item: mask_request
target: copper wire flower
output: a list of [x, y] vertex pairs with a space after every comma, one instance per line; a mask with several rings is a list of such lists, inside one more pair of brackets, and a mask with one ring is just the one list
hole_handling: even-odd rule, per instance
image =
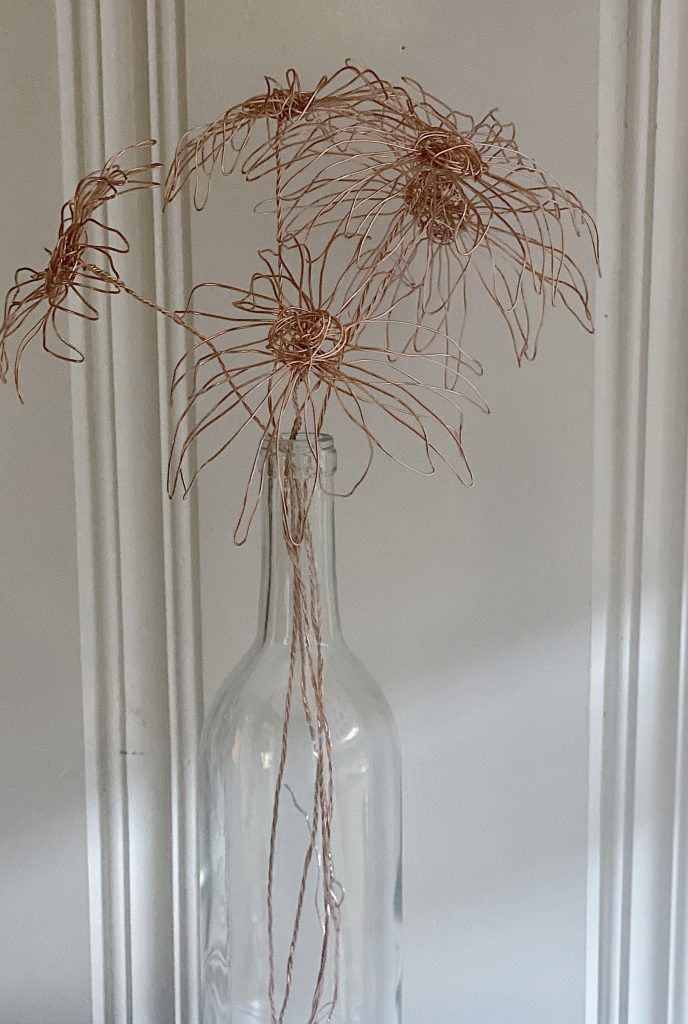
[[89, 174], [78, 183], [73, 197], [63, 205], [57, 241], [53, 250], [46, 250], [49, 256], [48, 264], [42, 271], [23, 266], [16, 272], [14, 285], [10, 288], [5, 299], [3, 320], [0, 326], [0, 379], [6, 382], [9, 366], [7, 349], [10, 338], [22, 331], [14, 357], [14, 382], [21, 399], [19, 380], [21, 360], [25, 350], [34, 340], [40, 338], [45, 351], [66, 362], [81, 362], [85, 356], [69, 339], [66, 323], [72, 316], [91, 321], [97, 320], [99, 315], [92, 297], [97, 293], [115, 294], [127, 289], [117, 273], [112, 257], [129, 251], [129, 244], [123, 233], [97, 217], [98, 211], [113, 198], [128, 192], [158, 185], [149, 175], [160, 164], [148, 163], [126, 169], [122, 166], [123, 158], [143, 147], [148, 148], [154, 143], [148, 141], [123, 150], [110, 158], [99, 171]]
[[[188, 180], [193, 177], [193, 203], [198, 211], [207, 204], [212, 174], [218, 164], [224, 176], [231, 174], [242, 160], [242, 172], [252, 181], [276, 172], [279, 179], [280, 163], [291, 168], [320, 155], [335, 134], [340, 145], [347, 127], [374, 117], [379, 127], [387, 109], [394, 106], [395, 87], [384, 81], [372, 69], [361, 69], [348, 62], [330, 76], [323, 76], [313, 90], [303, 90], [298, 72], [293, 69], [287, 70], [284, 83], [266, 76], [266, 91], [231, 107], [211, 123], [189, 130], [180, 140], [166, 178], [164, 197], [166, 204], [175, 198]], [[254, 134], [258, 128], [264, 129], [266, 137], [254, 145]]]
[[[251, 423], [259, 428], [259, 438], [235, 534], [237, 544], [245, 540], [257, 504], [248, 497], [252, 489], [262, 490], [265, 467], [264, 452], [282, 433], [304, 432], [313, 443], [312, 452], [318, 466], [317, 439], [330, 401], [365, 435], [369, 456], [359, 482], [366, 476], [376, 449], [400, 461], [379, 429], [382, 421], [391, 419], [406, 430], [423, 454], [423, 466], [409, 466], [420, 473], [432, 473], [440, 462], [447, 465], [466, 483], [473, 481], [462, 446], [460, 397], [487, 409], [469, 378], [461, 374], [459, 393], [443, 386], [444, 359], [428, 354], [410, 353], [391, 364], [384, 338], [385, 327], [395, 310], [388, 297], [389, 276], [375, 270], [363, 273], [353, 261], [343, 267], [334, 243], [315, 260], [306, 246], [292, 238], [280, 257], [276, 252], [260, 252], [265, 269], [254, 275], [248, 290], [225, 284], [203, 284], [193, 290], [185, 314], [217, 326], [212, 333], [201, 332], [218, 352], [208, 351], [206, 342], [196, 342], [175, 368], [172, 390], [185, 384], [190, 396], [175, 433], [169, 467], [168, 486], [172, 495], [180, 482], [186, 494], [203, 468], [224, 452]], [[187, 480], [183, 469], [190, 450], [204, 440], [204, 451]], [[234, 313], [212, 312], [207, 304], [231, 296]], [[205, 308], [198, 306], [202, 294]]]
[[[229, 174], [238, 166], [250, 181], [274, 176], [275, 250], [259, 253], [263, 265], [245, 289], [212, 281], [195, 286], [182, 313], [174, 313], [139, 295], [121, 279], [112, 260], [130, 249], [126, 236], [100, 219], [97, 212], [116, 195], [157, 184], [149, 177], [156, 163], [123, 169], [124, 150], [81, 181], [63, 208], [57, 242], [45, 269], [20, 268], [6, 299], [0, 333], [0, 379], [8, 378], [8, 341], [19, 336], [13, 363], [17, 392], [22, 354], [35, 338], [58, 359], [81, 362], [83, 355], [70, 340], [62, 318], [98, 319], [97, 293], [125, 293], [188, 330], [195, 340], [175, 368], [170, 388], [181, 404], [168, 464], [168, 491], [188, 491], [203, 468], [227, 450], [248, 427], [256, 427], [257, 439], [234, 535], [237, 544], [246, 540], [264, 483], [269, 453], [279, 446], [281, 435], [304, 435], [316, 466], [313, 478], [297, 486], [277, 459], [285, 541], [293, 564], [294, 613], [280, 767], [275, 787], [267, 880], [269, 997], [272, 1024], [284, 1024], [310, 866], [320, 862], [324, 920], [320, 964], [308, 1024], [332, 1020], [338, 997], [340, 911], [344, 891], [334, 871], [332, 834], [334, 760], [327, 713], [327, 689], [320, 642], [319, 586], [309, 525], [310, 502], [320, 481], [318, 440], [328, 409], [336, 409], [360, 431], [369, 453], [351, 493], [365, 477], [377, 450], [427, 475], [444, 463], [466, 484], [473, 481], [462, 447], [462, 406], [466, 401], [487, 409], [468, 375], [482, 370], [461, 348], [469, 284], [476, 281], [506, 321], [519, 361], [534, 357], [546, 305], [560, 301], [592, 332], [587, 284], [571, 251], [572, 237], [586, 236], [598, 261], [597, 229], [578, 198], [518, 150], [513, 126], [500, 123], [493, 112], [477, 122], [440, 102], [411, 80], [393, 86], [372, 71], [348, 64], [305, 91], [295, 70], [287, 71], [285, 83], [267, 77], [267, 91], [233, 106], [212, 123], [187, 132], [180, 141], [165, 182], [166, 203], [192, 178], [195, 207], [204, 207], [213, 171]], [[312, 815], [281, 1000], [276, 999], [273, 890], [294, 666], [301, 663], [298, 685], [316, 759]], [[390, 440], [390, 427], [423, 458], [412, 466]], [[458, 296], [463, 310], [458, 331], [450, 320], [450, 309]], [[326, 967], [333, 962], [332, 993], [325, 994]]]
[[[519, 361], [534, 358], [546, 306], [561, 301], [590, 333], [593, 329], [588, 288], [583, 274], [570, 252], [571, 237], [586, 236], [598, 263], [598, 239], [594, 222], [579, 199], [518, 149], [513, 124], [502, 124], [492, 111], [479, 121], [448, 107], [407, 78], [404, 90], [396, 89], [384, 123], [376, 133], [371, 119], [346, 136], [346, 155], [342, 158], [332, 143], [310, 162], [307, 180], [300, 170], [283, 186], [282, 199], [290, 210], [285, 220], [287, 230], [298, 232], [311, 244], [315, 230], [345, 234], [353, 239], [361, 266], [384, 265], [396, 279], [397, 296], [413, 292], [414, 304], [408, 318], [426, 325], [434, 323], [440, 336], [449, 333], [451, 302], [458, 295], [465, 316], [470, 278], [476, 278], [506, 322]], [[431, 333], [414, 328], [404, 341], [419, 352], [432, 341]]]

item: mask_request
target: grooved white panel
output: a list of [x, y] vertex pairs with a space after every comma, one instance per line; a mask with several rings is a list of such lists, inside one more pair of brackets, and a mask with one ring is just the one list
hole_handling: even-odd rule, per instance
[[[168, 403], [168, 377], [184, 344], [146, 309], [122, 296], [103, 304], [99, 326], [81, 335], [88, 361], [73, 370], [73, 412], [76, 473], [83, 682], [89, 825], [89, 866], [94, 1015], [96, 1024], [193, 1022], [196, 1011], [195, 875], [193, 841], [195, 743], [200, 721], [199, 627], [195, 505], [170, 507], [163, 488], [173, 410]], [[157, 135], [168, 154], [184, 119], [185, 95], [182, 5], [140, 1], [123, 4], [110, 0], [56, 3], [60, 57], [65, 187], [127, 144]], [[138, 291], [174, 306], [185, 293], [189, 269], [184, 213], [174, 212], [163, 230], [159, 208], [147, 193], [136, 193], [117, 203], [116, 222], [133, 244], [120, 270]]]
[[[41, 352], [40, 340], [27, 351], [22, 377], [25, 406], [19, 403], [12, 380], [0, 387], [0, 1021], [6, 1024], [89, 1024], [91, 1014], [84, 780], [75, 523], [69, 375], [65, 367]], [[57, 54], [53, 6], [43, 0], [3, 0], [0, 40], [0, 304], [18, 265], [46, 266], [44, 247], [54, 244], [62, 196]]]
[[688, 348], [685, 335], [688, 209], [685, 183], [688, 173], [688, 77], [683, 59], [688, 41], [688, 8], [675, 0], [608, 0], [602, 5], [601, 40], [599, 209], [601, 229], [607, 255], [598, 300], [601, 315], [596, 364], [595, 576], [591, 759], [591, 817], [587, 1024], [686, 1024], [686, 799], [686, 611], [688, 572], [685, 526], [688, 446]]

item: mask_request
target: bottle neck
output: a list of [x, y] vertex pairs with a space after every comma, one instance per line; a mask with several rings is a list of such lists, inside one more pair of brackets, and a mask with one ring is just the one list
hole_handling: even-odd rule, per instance
[[295, 458], [290, 451], [269, 455], [270, 465], [262, 501], [262, 567], [257, 640], [264, 645], [291, 643], [296, 632], [307, 638], [309, 644], [318, 643], [328, 644], [341, 639], [335, 558], [335, 533], [333, 485], [334, 448], [323, 452], [317, 481], [314, 477], [315, 461], [309, 452], [297, 451]]

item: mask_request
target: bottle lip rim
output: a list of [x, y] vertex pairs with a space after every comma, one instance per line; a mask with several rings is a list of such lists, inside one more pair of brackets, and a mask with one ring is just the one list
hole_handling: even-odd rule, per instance
[[308, 474], [315, 472], [322, 477], [330, 477], [337, 469], [337, 454], [332, 435], [325, 433], [318, 435], [316, 448], [316, 437], [303, 431], [292, 438], [289, 433], [267, 439], [262, 443], [262, 457], [266, 460], [268, 475], [273, 476], [280, 471], [277, 465], [289, 464]]
[[334, 437], [328, 433], [321, 433], [316, 436], [302, 430], [293, 437], [287, 432], [280, 434], [279, 438], [273, 437], [264, 440], [262, 444], [263, 451], [274, 454], [277, 450], [282, 453], [314, 454], [315, 445], [320, 452], [335, 452]]

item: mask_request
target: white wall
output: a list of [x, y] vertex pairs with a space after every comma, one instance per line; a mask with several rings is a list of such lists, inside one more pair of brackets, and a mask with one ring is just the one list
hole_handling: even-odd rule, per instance
[[[559, 311], [548, 322], [537, 363], [517, 371], [508, 342], [494, 318], [475, 325], [466, 342], [486, 363], [482, 391], [494, 411], [490, 419], [469, 413], [464, 432], [478, 484], [469, 492], [440, 477], [425, 483], [380, 460], [364, 489], [338, 508], [339, 569], [344, 624], [350, 643], [382, 681], [401, 726], [405, 771], [405, 1020], [416, 1024], [581, 1024], [584, 1008], [588, 661], [589, 657], [593, 344]], [[458, 107], [479, 114], [494, 106], [520, 126], [521, 146], [592, 203], [595, 190], [598, 4], [551, 0], [526, 3], [432, 0], [421, 5], [404, 0], [275, 4], [187, 2], [190, 124], [211, 120], [229, 104], [261, 90], [261, 76], [296, 66], [307, 83], [351, 57], [394, 79], [406, 72]], [[239, 552], [231, 548], [231, 528], [238, 498], [240, 452], [207, 472], [201, 491], [201, 565], [206, 689], [211, 694], [252, 637], [258, 568], [256, 542]], [[244, 281], [251, 275], [255, 248], [269, 240], [269, 222], [256, 226], [242, 181], [220, 182], [207, 212], [194, 220], [194, 278]], [[337, 435], [342, 472], [352, 449], [347, 432]]]
[[[82, 725], [69, 374], [42, 354], [39, 349], [26, 360], [24, 382], [26, 407], [21, 406], [9, 385], [0, 394], [0, 816], [0, 1021], [4, 1024], [87, 1024], [90, 1018], [90, 991]], [[19, 264], [44, 265], [43, 246], [52, 244], [62, 198], [56, 46], [53, 5], [42, 0], [3, 0], [0, 40], [0, 91], [2, 95], [0, 165], [0, 282], [4, 291]]]

